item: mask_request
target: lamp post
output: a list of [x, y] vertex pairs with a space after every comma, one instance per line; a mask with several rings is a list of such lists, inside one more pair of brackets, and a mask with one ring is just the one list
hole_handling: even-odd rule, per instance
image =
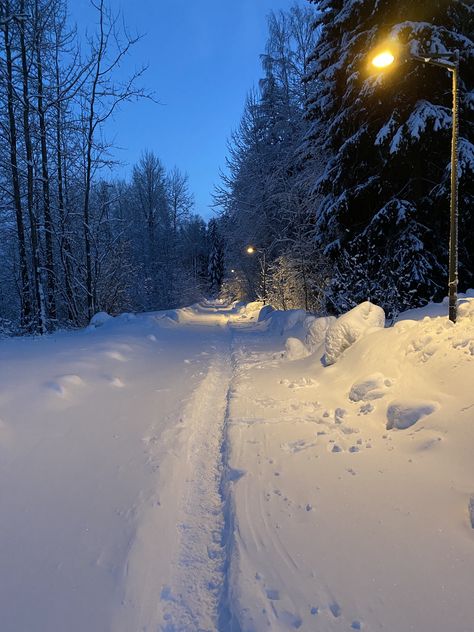
[[[452, 115], [451, 171], [450, 221], [449, 254], [449, 276], [448, 283], [449, 305], [449, 319], [455, 324], [457, 317], [458, 256], [458, 150], [459, 128], [459, 50], [444, 54], [440, 53], [423, 55], [409, 54], [400, 58], [404, 61], [413, 60], [443, 68], [452, 73], [452, 94], [453, 98]], [[382, 70], [393, 64], [396, 59], [396, 48], [387, 47], [376, 53], [371, 60], [371, 64], [376, 68]]]
[[262, 299], [264, 306], [266, 303], [266, 267], [267, 269], [266, 260], [266, 248], [257, 248], [253, 246], [249, 245], [246, 249], [247, 254], [252, 255], [259, 252], [262, 256], [259, 260], [260, 264], [262, 273]]

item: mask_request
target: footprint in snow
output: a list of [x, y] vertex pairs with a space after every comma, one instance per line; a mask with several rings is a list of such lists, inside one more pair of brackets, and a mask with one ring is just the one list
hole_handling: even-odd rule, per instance
[[127, 358], [119, 351], [115, 350], [109, 350], [111, 351], [106, 351], [105, 354], [108, 358], [121, 362], [126, 362]]
[[109, 377], [108, 380], [110, 385], [116, 388], [123, 388], [125, 387], [125, 383], [118, 377]]
[[45, 385], [47, 389], [53, 392], [59, 397], [66, 398], [70, 387], [76, 387], [80, 386], [84, 384], [82, 378], [77, 375], [64, 375], [60, 376], [54, 380], [47, 382]]
[[304, 439], [283, 444], [282, 444], [281, 448], [285, 451], [294, 454], [316, 446], [316, 443], [308, 443]]
[[431, 401], [409, 400], [398, 400], [390, 403], [387, 409], [387, 422], [386, 426], [387, 430], [394, 429], [406, 429], [414, 425], [420, 420], [436, 411], [439, 407], [437, 403]]
[[288, 611], [283, 611], [277, 615], [279, 620], [286, 625], [294, 629], [298, 629], [302, 627], [303, 621], [301, 617], [295, 614]]
[[373, 400], [383, 398], [393, 384], [394, 380], [386, 377], [381, 373], [375, 373], [353, 384], [349, 394], [349, 399], [354, 402], [364, 401], [364, 402]]

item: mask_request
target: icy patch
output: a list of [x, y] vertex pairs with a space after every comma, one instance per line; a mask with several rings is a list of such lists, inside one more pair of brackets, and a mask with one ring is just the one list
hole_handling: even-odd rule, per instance
[[305, 358], [310, 355], [310, 352], [301, 340], [291, 337], [286, 340], [285, 349], [285, 358], [288, 360], [293, 361]]
[[387, 413], [387, 429], [406, 429], [412, 426], [424, 417], [433, 413], [438, 407], [436, 403], [432, 402], [413, 401], [394, 401], [388, 406]]
[[340, 317], [328, 328], [325, 339], [325, 361], [326, 365], [334, 364], [344, 352], [365, 335], [375, 328], [379, 329], [385, 327], [385, 314], [383, 309], [367, 301], [359, 305], [350, 311]]
[[112, 315], [111, 317], [107, 312], [97, 312], [91, 319], [88, 327], [93, 329], [98, 328], [102, 326], [113, 319]]
[[384, 397], [388, 390], [394, 382], [380, 373], [376, 373], [369, 376], [362, 381], [354, 383], [349, 394], [349, 399], [354, 402], [364, 401], [368, 401]]

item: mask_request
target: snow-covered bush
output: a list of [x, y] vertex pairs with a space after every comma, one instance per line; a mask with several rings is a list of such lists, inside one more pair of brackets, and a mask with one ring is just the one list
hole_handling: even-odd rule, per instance
[[304, 323], [305, 334], [306, 332], [305, 341], [306, 345], [311, 351], [315, 351], [325, 340], [326, 334], [329, 327], [336, 322], [336, 317], [333, 316], [317, 318], [309, 316]]
[[383, 328], [385, 325], [385, 314], [383, 309], [367, 301], [359, 305], [345, 314], [341, 316], [328, 328], [325, 339], [325, 363], [328, 365], [334, 364], [345, 350], [349, 348], [369, 331], [375, 328]]

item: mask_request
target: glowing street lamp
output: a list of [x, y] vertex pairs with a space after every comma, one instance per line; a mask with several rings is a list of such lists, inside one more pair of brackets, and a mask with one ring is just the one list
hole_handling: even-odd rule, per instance
[[395, 60], [394, 56], [390, 50], [386, 50], [379, 53], [373, 58], [371, 63], [377, 68], [383, 69], [391, 65]]
[[398, 50], [396, 44], [378, 50], [371, 60], [371, 65], [381, 71], [391, 66], [398, 59], [402, 61], [414, 60], [426, 64], [434, 65], [445, 69], [452, 73], [452, 93], [453, 97], [452, 118], [451, 170], [450, 228], [449, 247], [449, 278], [448, 282], [449, 302], [449, 319], [455, 324], [457, 317], [458, 256], [458, 150], [459, 128], [459, 50], [444, 54], [440, 53], [430, 54], [421, 56], [413, 54], [398, 55]]
[[246, 249], [246, 253], [250, 255], [257, 253], [263, 254], [259, 260], [261, 268], [262, 274], [262, 299], [264, 306], [266, 303], [266, 275], [267, 271], [266, 256], [266, 248], [257, 248], [249, 244]]

